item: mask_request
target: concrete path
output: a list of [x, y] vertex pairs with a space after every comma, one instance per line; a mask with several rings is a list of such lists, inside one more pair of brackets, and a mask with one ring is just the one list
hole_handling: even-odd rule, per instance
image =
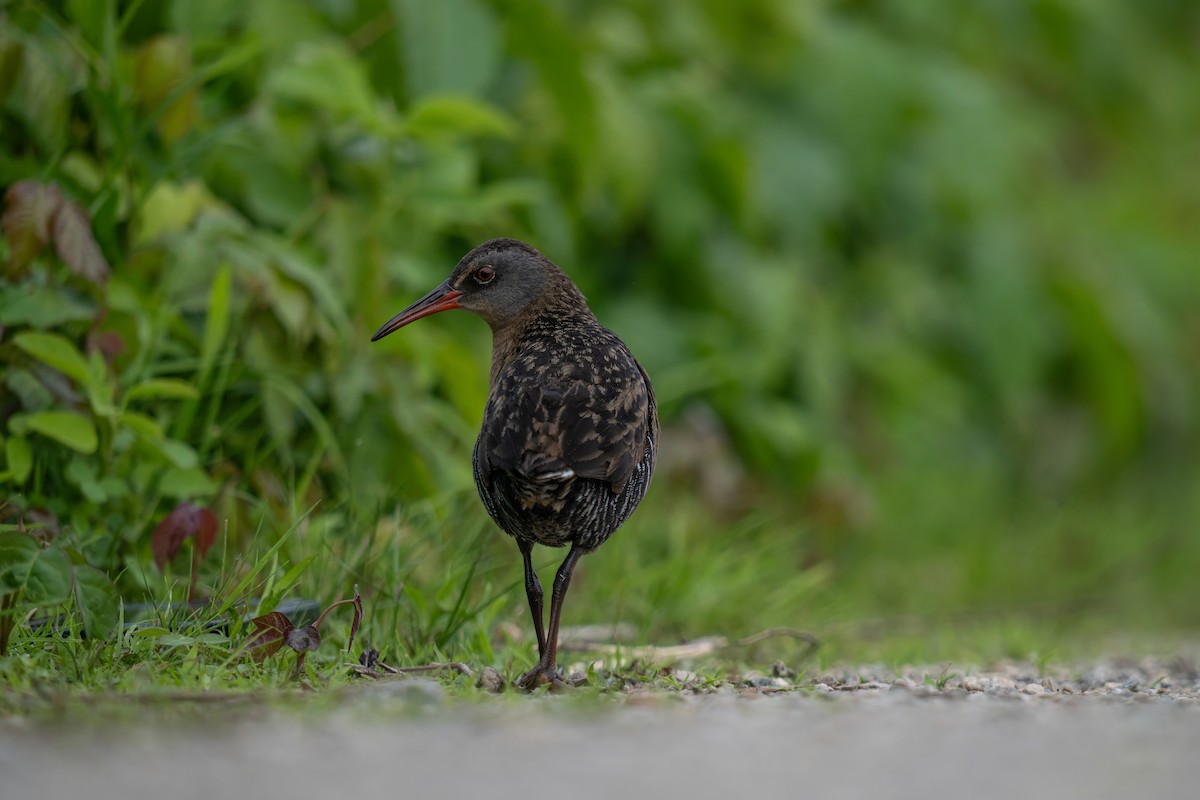
[[655, 694], [589, 702], [557, 697], [511, 698], [477, 705], [444, 700], [437, 685], [410, 680], [406, 685], [356, 693], [334, 712], [308, 715], [244, 708], [233, 721], [198, 723], [187, 714], [156, 713], [154, 723], [106, 725], [92, 721], [83, 729], [0, 720], [0, 800], [47, 798], [213, 800], [220, 798], [478, 798], [485, 800], [550, 798], [636, 800], [643, 798], [814, 798], [820, 800], [872, 798], [1003, 798], [1174, 799], [1200, 796], [1200, 706], [1193, 702], [1138, 702], [1107, 697], [995, 696], [979, 692], [951, 699], [906, 691], [824, 695], [808, 691], [772, 695], [733, 693], [683, 699]]

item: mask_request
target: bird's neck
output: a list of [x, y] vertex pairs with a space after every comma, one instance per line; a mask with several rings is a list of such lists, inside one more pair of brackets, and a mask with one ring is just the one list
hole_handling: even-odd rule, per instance
[[490, 376], [491, 385], [495, 386], [500, 376], [526, 347], [536, 347], [547, 340], [560, 340], [577, 336], [576, 332], [599, 325], [583, 296], [573, 284], [569, 283], [558, 291], [550, 292], [506, 324], [492, 326], [493, 348]]

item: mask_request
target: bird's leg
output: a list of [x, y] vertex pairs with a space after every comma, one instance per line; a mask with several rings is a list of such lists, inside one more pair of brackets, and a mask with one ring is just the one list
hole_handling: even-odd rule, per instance
[[556, 658], [559, 626], [563, 601], [568, 588], [573, 570], [583, 552], [573, 545], [566, 558], [557, 571], [552, 590], [549, 624], [546, 647], [537, 665], [518, 680], [518, 684], [521, 688], [530, 689], [542, 684], [555, 682], [559, 679], [556, 667]]
[[524, 570], [525, 588], [537, 638], [539, 658], [545, 655], [546, 641], [543, 625], [543, 592], [540, 582], [532, 564], [531, 555], [534, 546], [532, 541], [518, 539], [517, 543], [524, 559]]

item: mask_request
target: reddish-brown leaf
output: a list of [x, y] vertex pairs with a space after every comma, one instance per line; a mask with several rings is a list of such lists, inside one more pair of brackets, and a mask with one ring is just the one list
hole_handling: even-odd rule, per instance
[[365, 615], [364, 609], [360, 594], [358, 585], [355, 583], [353, 600], [354, 608], [354, 612], [347, 647], [347, 653], [351, 652], [354, 639], [359, 629], [362, 620]]
[[256, 634], [247, 644], [247, 648], [255, 661], [261, 662], [280, 650], [290, 635], [295, 631], [295, 627], [288, 617], [281, 612], [275, 611], [249, 620], [254, 626]]
[[13, 276], [19, 274], [50, 240], [53, 222], [63, 203], [63, 198], [56, 186], [43, 184], [29, 179], [11, 185], [5, 193], [4, 211], [0, 223], [9, 246], [8, 275]]
[[182, 502], [157, 525], [153, 533], [152, 546], [156, 565], [162, 570], [166, 564], [177, 556], [184, 541], [189, 537], [193, 539], [199, 557], [203, 559], [215, 541], [219, 522], [214, 514], [210, 509], [198, 507], [188, 502]]
[[127, 349], [124, 339], [118, 332], [111, 330], [95, 331], [89, 333], [87, 339], [87, 353], [100, 352], [107, 365], [111, 368], [117, 356], [125, 353]]
[[205, 558], [208, 552], [215, 542], [218, 528], [218, 523], [215, 513], [205, 508], [198, 509], [201, 524], [194, 536], [195, 545], [201, 558]]
[[93, 235], [91, 222], [85, 209], [76, 202], [64, 202], [54, 217], [53, 235], [57, 253], [73, 272], [97, 285], [104, 284], [110, 273], [110, 268]]

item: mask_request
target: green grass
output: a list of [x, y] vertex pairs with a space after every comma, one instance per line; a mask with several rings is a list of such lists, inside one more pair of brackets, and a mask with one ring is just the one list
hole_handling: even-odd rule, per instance
[[[1005, 659], [1067, 664], [1102, 655], [1176, 652], [1195, 643], [1194, 587], [1177, 565], [1195, 557], [1191, 540], [1175, 540], [1173, 523], [1184, 524], [1194, 502], [1176, 494], [1175, 507], [1118, 498], [1111, 504], [1023, 513], [1016, 518], [954, 501], [943, 514], [904, 512], [885, 497], [870, 521], [829, 559], [807, 567], [815, 541], [806, 524], [759, 510], [732, 522], [717, 521], [700, 500], [674, 488], [666, 475], [633, 519], [609, 543], [582, 561], [564, 607], [566, 625], [627, 623], [636, 633], [634, 644], [672, 644], [714, 634], [736, 640], [777, 625], [807, 630], [822, 642], [814, 656], [803, 642], [778, 637], [747, 646], [732, 645], [681, 666], [713, 677], [768, 669], [777, 659], [808, 675], [837, 664], [865, 662], [904, 665], [950, 664], [959, 672]], [[473, 493], [463, 492], [417, 506], [361, 520], [345, 507], [321, 507], [275, 538], [265, 529], [253, 560], [231, 556], [202, 570], [202, 584], [214, 586], [214, 608], [194, 619], [176, 613], [151, 631], [127, 632], [106, 644], [79, 640], [74, 622], [63, 637], [17, 631], [9, 656], [0, 662], [10, 714], [49, 689], [77, 692], [271, 692], [296, 686], [290, 650], [258, 664], [237, 652], [250, 634], [235, 612], [250, 597], [304, 596], [328, 604], [361, 589], [367, 614], [351, 655], [344, 652], [351, 614], [337, 610], [325, 621], [321, 649], [309, 655], [305, 680], [320, 689], [352, 684], [348, 668], [364, 646], [379, 649], [385, 662], [396, 667], [451, 661], [495, 668], [511, 679], [534, 662], [517, 549], [488, 522]], [[914, 525], [938, 526], [960, 549], [939, 555], [938, 535], [907, 539], [899, 533]], [[538, 549], [535, 562], [546, 584], [564, 552]], [[204, 625], [224, 608], [235, 613], [229, 636], [211, 633]], [[479, 692], [462, 676], [440, 677], [456, 696], [475, 697]], [[563, 665], [590, 660], [583, 654], [563, 653]], [[976, 557], [959, 557], [967, 537]], [[178, 586], [160, 601], [183, 596]], [[652, 674], [653, 663], [632, 667]]]

